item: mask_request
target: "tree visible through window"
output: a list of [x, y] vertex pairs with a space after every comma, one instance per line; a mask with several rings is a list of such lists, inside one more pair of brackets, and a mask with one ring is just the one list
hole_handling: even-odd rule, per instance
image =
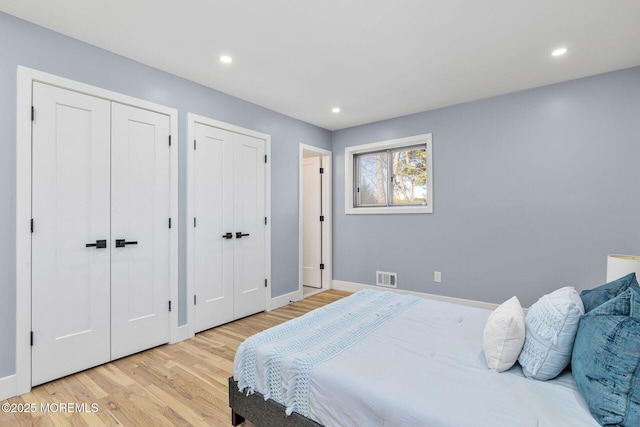
[[433, 176], [432, 133], [418, 135], [345, 147], [345, 214], [400, 214], [433, 213]]
[[393, 204], [422, 204], [426, 202], [426, 149], [423, 147], [395, 151], [391, 152], [392, 162]]
[[387, 150], [354, 155], [355, 188], [354, 207], [406, 205], [424, 205], [427, 201], [427, 165], [426, 144], [416, 146], [395, 148]]
[[387, 152], [380, 153], [369, 153], [360, 155], [355, 158], [358, 166], [356, 170], [359, 175], [358, 184], [356, 191], [359, 195], [356, 199], [356, 204], [362, 206], [374, 206], [381, 205], [383, 206], [387, 204]]

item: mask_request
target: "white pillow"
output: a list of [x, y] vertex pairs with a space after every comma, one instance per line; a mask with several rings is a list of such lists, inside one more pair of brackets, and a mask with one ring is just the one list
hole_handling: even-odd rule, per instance
[[485, 356], [489, 369], [498, 372], [502, 372], [512, 367], [516, 361], [523, 347], [525, 336], [525, 319], [524, 312], [517, 297], [514, 296], [496, 308], [490, 315], [485, 326], [483, 336], [483, 347]]
[[564, 287], [542, 297], [530, 307], [526, 319], [526, 332], [525, 343], [518, 360], [522, 366], [524, 375], [527, 377], [539, 380], [547, 380], [556, 377], [569, 364], [580, 318], [584, 313], [583, 303], [577, 291], [572, 287]]

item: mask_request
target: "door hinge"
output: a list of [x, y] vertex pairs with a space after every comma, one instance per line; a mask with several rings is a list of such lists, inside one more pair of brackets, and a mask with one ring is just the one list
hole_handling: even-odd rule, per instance
[[30, 333], [30, 345], [33, 346], [34, 342], [34, 335], [32, 330]]
[[267, 287], [268, 281], [269, 280], [265, 279], [265, 287]]
[[168, 228], [171, 229], [172, 225], [172, 221], [170, 217], [168, 220]]
[[194, 295], [194, 299], [193, 304], [196, 305], [197, 303], [197, 298], [195, 294]]
[[171, 146], [171, 135], [169, 135], [168, 138], [169, 146]]
[[196, 218], [197, 217], [194, 217], [193, 224], [194, 228], [195, 228], [197, 223]]
[[267, 225], [267, 217], [265, 217], [264, 220], [264, 224]]
[[35, 110], [34, 106], [31, 106], [31, 121], [34, 121], [35, 117]]
[[325, 218], [322, 214], [320, 217], [320, 221], [323, 222]]
[[321, 263], [320, 266], [320, 270], [324, 270], [325, 266], [324, 263]]
[[168, 306], [169, 312], [170, 312], [172, 311], [171, 302], [169, 299]]
[[194, 150], [196, 150], [196, 145], [197, 147], [196, 141], [194, 138]]
[[267, 163], [267, 155], [265, 155], [264, 158], [264, 162]]
[[320, 174], [323, 174], [324, 172], [324, 168], [322, 167], [320, 167]]
[[33, 233], [34, 231], [34, 221], [33, 217], [30, 221], [30, 232]]

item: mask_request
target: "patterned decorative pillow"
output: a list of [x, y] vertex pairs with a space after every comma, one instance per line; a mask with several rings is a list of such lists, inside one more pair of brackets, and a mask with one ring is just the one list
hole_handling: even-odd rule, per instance
[[640, 426], [640, 293], [634, 288], [629, 288], [615, 298], [599, 306], [582, 317], [575, 342], [572, 360], [572, 371], [578, 387], [582, 393], [594, 418], [602, 425], [612, 425], [625, 427]]
[[564, 287], [542, 297], [530, 307], [526, 319], [526, 333], [524, 346], [518, 360], [526, 377], [541, 380], [548, 380], [558, 376], [570, 362], [572, 350], [580, 318], [584, 313], [583, 303], [577, 291], [572, 287]]
[[516, 362], [524, 344], [525, 334], [525, 319], [524, 312], [517, 297], [514, 296], [496, 308], [490, 315], [486, 322], [483, 337], [483, 348], [488, 367], [490, 369], [497, 372], [502, 372], [512, 367]]
[[582, 291], [580, 294], [584, 307], [586, 313], [594, 309], [600, 305], [619, 295], [630, 287], [635, 287], [640, 293], [640, 287], [637, 281], [635, 273], [631, 273], [616, 280], [612, 281], [593, 289]]

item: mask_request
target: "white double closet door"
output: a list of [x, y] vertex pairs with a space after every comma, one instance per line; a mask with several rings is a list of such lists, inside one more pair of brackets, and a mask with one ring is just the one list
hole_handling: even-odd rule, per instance
[[265, 310], [266, 283], [265, 244], [265, 140], [196, 122], [194, 126], [195, 139], [193, 149], [193, 176], [194, 218], [193, 265], [195, 317], [195, 333], [239, 318]]
[[168, 138], [170, 125], [169, 116], [40, 83], [33, 83], [33, 100], [35, 118], [32, 125], [32, 340], [32, 385], [36, 385], [152, 347], [169, 341], [169, 184], [170, 180]]

